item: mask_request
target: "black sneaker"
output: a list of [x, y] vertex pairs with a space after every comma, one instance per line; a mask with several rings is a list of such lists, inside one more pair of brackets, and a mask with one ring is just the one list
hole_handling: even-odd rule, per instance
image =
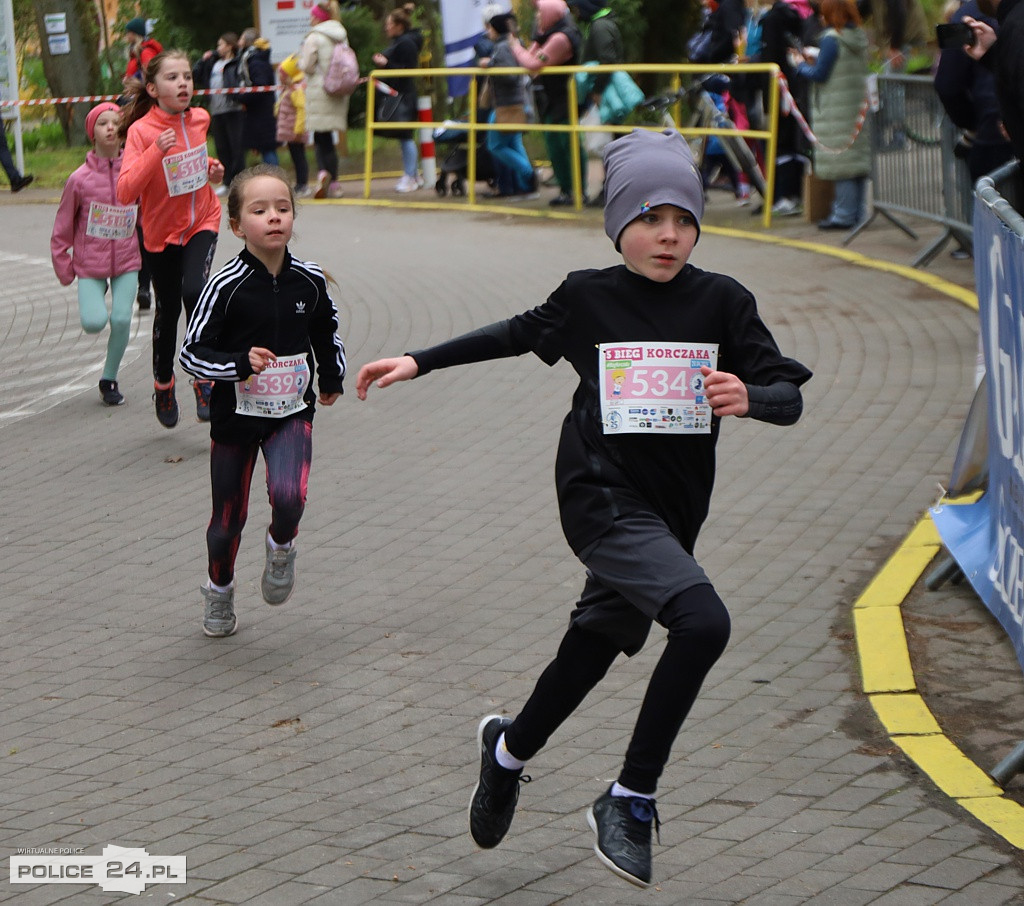
[[31, 184], [34, 180], [34, 176], [30, 174], [29, 174], [20, 177], [11, 183], [11, 193], [17, 193]]
[[613, 797], [610, 789], [590, 807], [587, 816], [588, 824], [597, 836], [594, 849], [601, 862], [617, 875], [640, 887], [650, 887], [652, 877], [651, 834], [652, 822], [660, 834], [660, 824], [654, 800], [641, 797]]
[[196, 399], [196, 411], [198, 420], [208, 422], [210, 419], [210, 402], [214, 381], [194, 379], [192, 383]]
[[497, 846], [506, 834], [511, 824], [519, 794], [520, 784], [530, 782], [531, 778], [520, 770], [507, 770], [496, 761], [495, 750], [498, 739], [512, 721], [497, 715], [487, 715], [479, 724], [477, 736], [481, 759], [480, 776], [472, 796], [469, 808], [469, 819], [471, 835], [478, 846], [487, 849]]
[[120, 393], [117, 381], [113, 381], [102, 379], [99, 382], [99, 390], [103, 403], [108, 406], [117, 406], [122, 405], [125, 401], [123, 395]]
[[138, 290], [136, 302], [140, 311], [149, 310], [151, 307], [152, 299], [150, 290], [147, 288], [141, 288]]
[[549, 206], [555, 207], [568, 206], [574, 205], [574, 200], [571, 194], [562, 192], [555, 197], [549, 200]]
[[179, 411], [175, 393], [173, 377], [170, 387], [163, 389], [155, 387], [153, 397], [155, 404], [157, 418], [162, 425], [169, 429], [175, 427], [179, 418]]

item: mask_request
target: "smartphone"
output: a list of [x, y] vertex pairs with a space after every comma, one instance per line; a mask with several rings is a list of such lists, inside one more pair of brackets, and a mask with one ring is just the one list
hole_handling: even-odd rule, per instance
[[940, 24], [936, 26], [936, 33], [939, 49], [960, 48], [975, 44], [975, 35], [970, 26], [962, 22], [946, 24]]

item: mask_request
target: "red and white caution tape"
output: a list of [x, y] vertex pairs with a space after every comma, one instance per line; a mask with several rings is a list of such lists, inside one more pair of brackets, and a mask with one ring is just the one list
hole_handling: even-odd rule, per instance
[[[79, 96], [22, 100], [0, 100], [0, 107], [10, 107], [23, 106], [27, 107], [74, 104], [79, 103], [97, 103], [105, 101], [115, 101], [122, 97], [122, 93], [113, 95]], [[262, 93], [276, 91], [276, 86], [253, 86], [241, 88], [201, 89], [194, 92], [196, 96], [205, 95], [243, 94]]]
[[822, 144], [814, 134], [808, 122], [799, 109], [789, 89], [787, 80], [782, 73], [778, 71], [777, 76], [779, 82], [781, 95], [781, 110], [794, 118], [801, 130], [812, 145], [826, 152], [833, 154], [838, 154], [850, 148], [854, 143], [863, 129], [870, 103], [870, 95], [866, 93], [857, 115], [852, 135], [844, 147], [837, 149], [830, 148]]

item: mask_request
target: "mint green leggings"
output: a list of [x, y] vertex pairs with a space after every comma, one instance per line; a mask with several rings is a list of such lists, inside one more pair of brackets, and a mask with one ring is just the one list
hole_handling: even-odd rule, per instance
[[78, 296], [81, 323], [84, 331], [89, 334], [99, 333], [110, 321], [110, 334], [107, 345], [107, 353], [102, 376], [104, 380], [117, 381], [118, 370], [129, 340], [133, 309], [138, 283], [138, 271], [131, 271], [110, 279], [112, 301], [109, 314], [105, 299], [108, 280], [100, 278], [78, 278]]

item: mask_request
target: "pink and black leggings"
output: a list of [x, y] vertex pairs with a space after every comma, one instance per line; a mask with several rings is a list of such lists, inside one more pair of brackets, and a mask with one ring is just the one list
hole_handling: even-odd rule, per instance
[[213, 510], [207, 533], [210, 579], [215, 585], [223, 587], [232, 583], [234, 566], [242, 531], [246, 523], [251, 482], [258, 452], [262, 449], [265, 462], [268, 493], [271, 510], [270, 536], [279, 544], [286, 544], [296, 537], [306, 500], [312, 452], [312, 422], [293, 416], [274, 423], [251, 442], [237, 444], [211, 441], [211, 478]]

